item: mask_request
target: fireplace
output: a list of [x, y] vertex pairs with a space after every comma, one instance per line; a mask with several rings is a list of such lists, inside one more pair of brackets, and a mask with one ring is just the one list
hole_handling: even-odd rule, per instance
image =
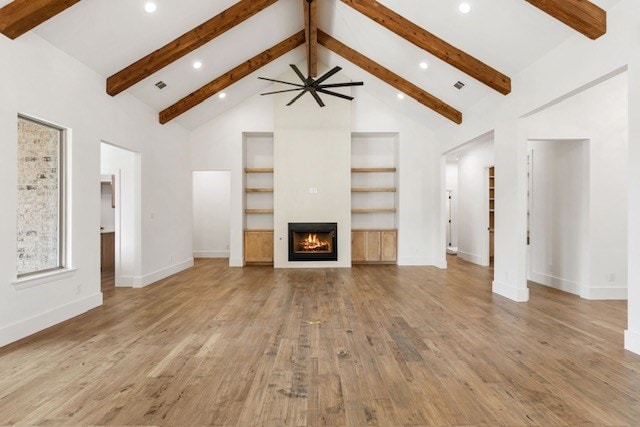
[[337, 261], [337, 223], [289, 223], [288, 229], [289, 251], [289, 261]]

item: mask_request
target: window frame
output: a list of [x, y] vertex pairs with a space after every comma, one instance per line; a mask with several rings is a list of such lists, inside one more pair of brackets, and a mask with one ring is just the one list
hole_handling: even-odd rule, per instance
[[36, 118], [35, 117], [18, 113], [17, 118], [41, 125], [55, 130], [59, 132], [58, 155], [58, 196], [57, 200], [58, 228], [58, 258], [57, 267], [25, 273], [18, 274], [16, 270], [16, 277], [19, 282], [25, 280], [35, 277], [44, 276], [69, 270], [67, 233], [67, 212], [68, 208], [67, 201], [67, 180], [68, 176], [67, 165], [67, 137], [68, 129], [48, 121]]

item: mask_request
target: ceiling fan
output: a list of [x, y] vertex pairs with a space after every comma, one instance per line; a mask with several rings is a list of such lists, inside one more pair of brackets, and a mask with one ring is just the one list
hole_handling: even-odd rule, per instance
[[[354, 99], [353, 97], [336, 92], [328, 89], [343, 87], [358, 86], [362, 86], [364, 82], [352, 82], [342, 83], [324, 84], [322, 83], [343, 69], [338, 66], [333, 68], [315, 80], [312, 76], [309, 69], [306, 78], [295, 64], [290, 64], [291, 67], [302, 82], [302, 84], [261, 77], [258, 79], [285, 84], [296, 88], [263, 93], [260, 95], [269, 95], [288, 92], [293, 92], [300, 91], [300, 93], [291, 100], [286, 106], [290, 106], [308, 92], [312, 95], [320, 107], [325, 107], [324, 103], [318, 94], [321, 93], [345, 99], [350, 101]], [[307, 16], [308, 24], [308, 28], [311, 28], [311, 7], [309, 7]], [[311, 43], [307, 43], [308, 47], [308, 57], [311, 57]], [[306, 0], [310, 6], [313, 0]]]

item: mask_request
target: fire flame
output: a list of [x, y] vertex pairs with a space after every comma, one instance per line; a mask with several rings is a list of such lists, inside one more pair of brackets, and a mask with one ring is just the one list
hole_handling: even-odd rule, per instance
[[305, 239], [301, 241], [301, 245], [303, 250], [307, 251], [322, 250], [329, 250], [330, 243], [326, 241], [322, 241], [318, 238], [317, 234], [309, 234]]

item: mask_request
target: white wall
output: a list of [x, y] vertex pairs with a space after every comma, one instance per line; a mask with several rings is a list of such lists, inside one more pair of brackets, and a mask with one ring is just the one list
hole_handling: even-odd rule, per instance
[[[368, 94], [364, 88], [357, 88], [353, 93], [356, 99], [350, 104], [353, 109], [351, 131], [357, 133], [382, 133], [398, 135], [398, 242], [398, 265], [427, 265], [446, 266], [445, 249], [445, 233], [442, 227], [442, 209], [444, 200], [441, 196], [440, 185], [444, 178], [441, 174], [439, 148], [432, 131], [413, 119], [398, 113], [392, 106]], [[191, 157], [193, 170], [231, 170], [231, 250], [230, 265], [242, 266], [243, 213], [242, 162], [243, 133], [274, 132], [274, 106], [272, 98], [256, 95], [197, 129], [191, 133]]]
[[580, 139], [589, 140], [587, 157], [589, 158], [588, 175], [584, 180], [588, 189], [588, 205], [586, 228], [580, 232], [588, 237], [588, 260], [584, 280], [581, 284], [581, 296], [590, 299], [626, 299], [627, 295], [628, 171], [627, 163], [628, 149], [628, 129], [627, 74], [623, 73], [524, 120], [527, 134], [530, 139]]
[[463, 259], [481, 265], [489, 265], [488, 252], [488, 199], [489, 195], [488, 184], [488, 168], [494, 165], [494, 146], [492, 138], [491, 139], [471, 143], [465, 146], [462, 153], [458, 154], [458, 256]]
[[588, 141], [531, 141], [529, 145], [532, 162], [532, 185], [530, 211], [530, 239], [528, 263], [529, 280], [579, 295], [583, 284], [587, 278], [588, 270], [589, 185], [588, 170]]
[[446, 181], [445, 189], [448, 191], [451, 198], [450, 203], [450, 213], [451, 221], [449, 227], [450, 238], [448, 235], [447, 238], [447, 246], [458, 247], [458, 202], [459, 196], [458, 173], [459, 175], [458, 166], [458, 161], [446, 161], [445, 179]]
[[[100, 210], [100, 141], [105, 140], [141, 153], [142, 158], [143, 214], [141, 283], [146, 283], [189, 265], [192, 257], [190, 177], [187, 132], [178, 125], [159, 126], [157, 113], [125, 93], [113, 98], [105, 94], [105, 78], [54, 48], [32, 32], [14, 41], [0, 37], [0, 56], [5, 59], [0, 70], [0, 142], [3, 154], [0, 158], [0, 193], [4, 196], [0, 210], [0, 346], [101, 305], [99, 242]], [[77, 270], [34, 286], [33, 282], [14, 285], [16, 278], [16, 167], [17, 113], [38, 117], [71, 129], [70, 171], [70, 266]]]
[[230, 226], [230, 192], [231, 180], [229, 171], [195, 171], [193, 175], [193, 230], [194, 258], [229, 258]]

